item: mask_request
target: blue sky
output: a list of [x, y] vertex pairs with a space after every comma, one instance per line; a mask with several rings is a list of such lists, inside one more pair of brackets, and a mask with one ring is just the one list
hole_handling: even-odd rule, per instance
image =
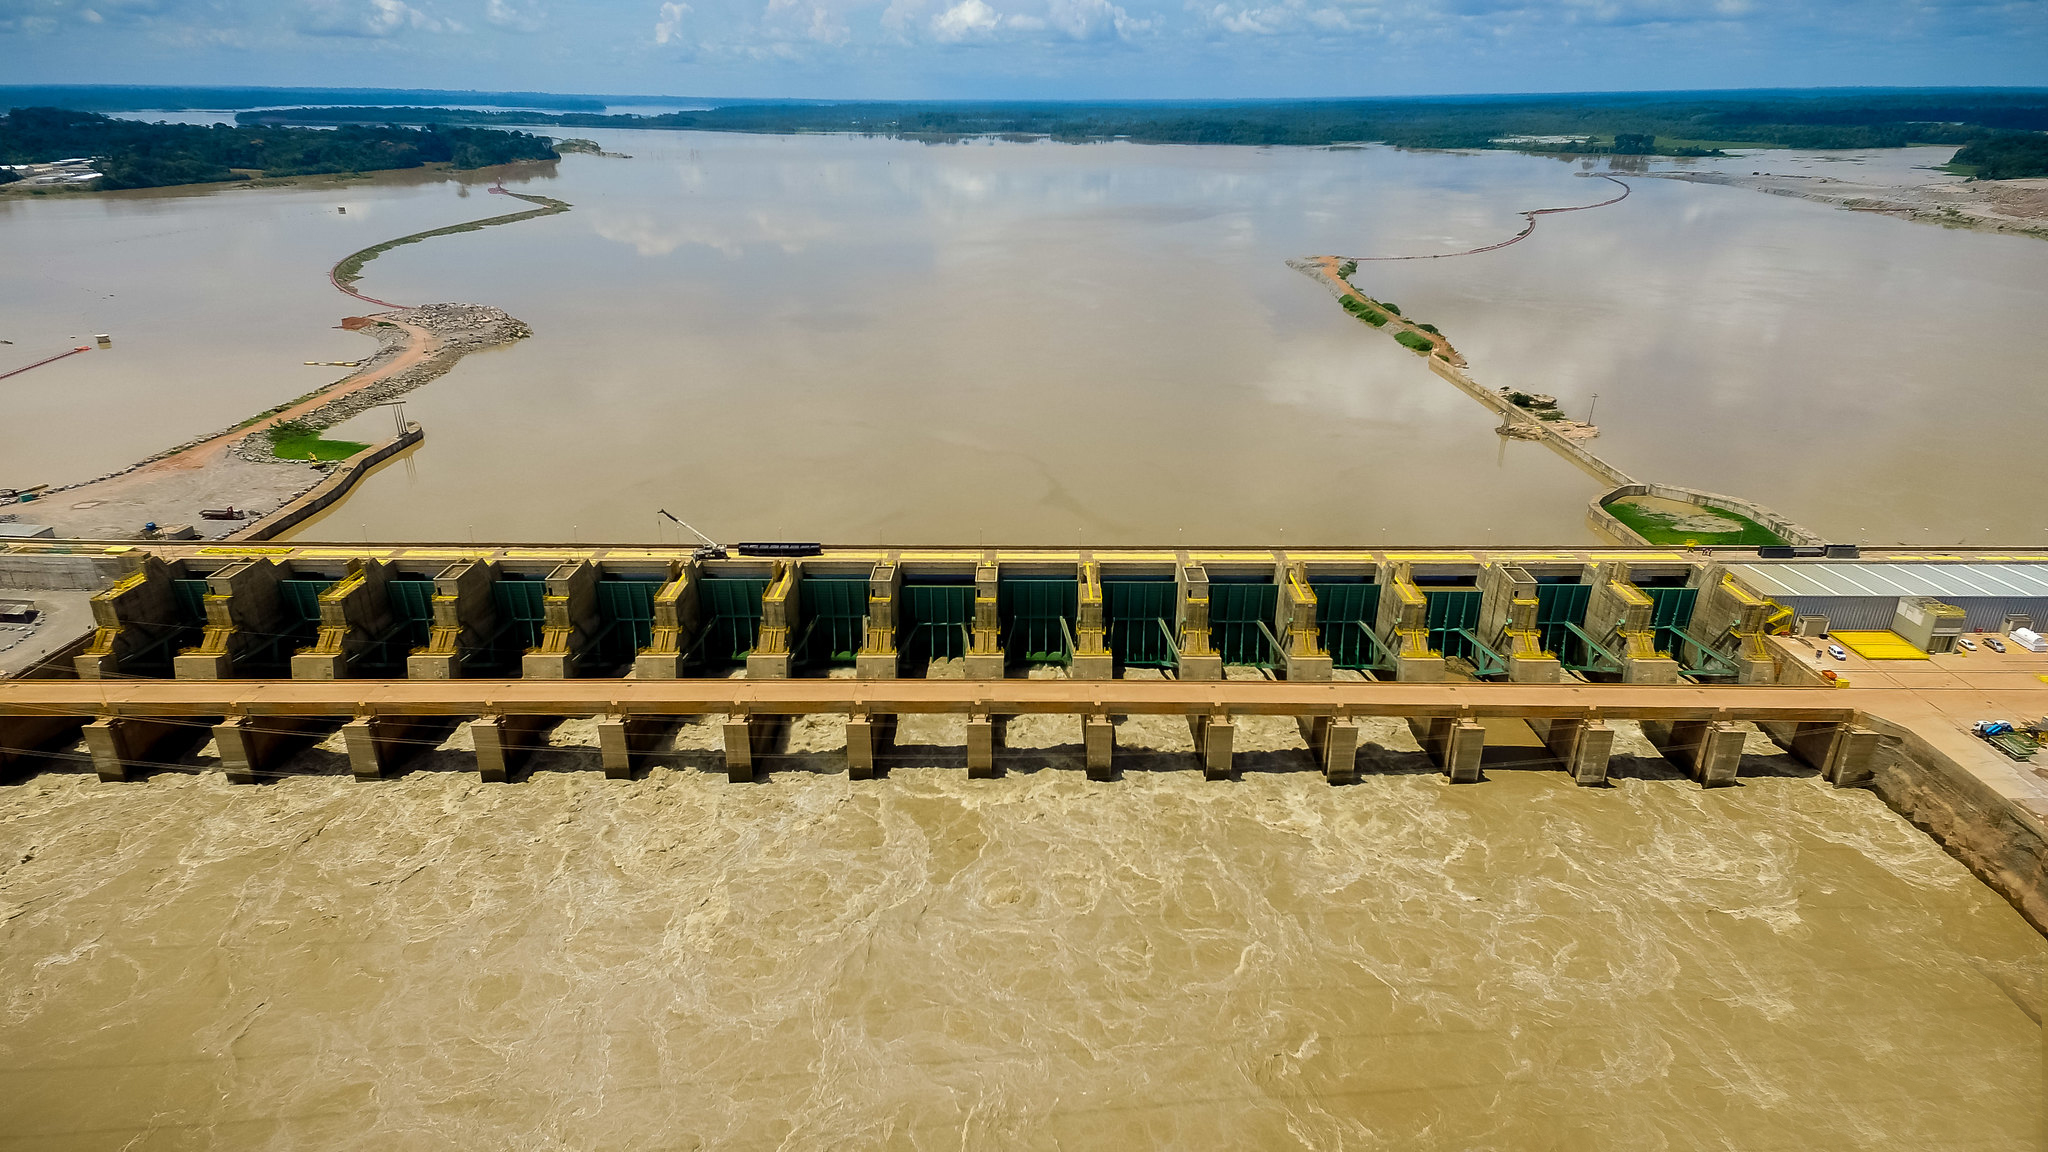
[[2048, 0], [1259, 0], [0, 0], [0, 82], [395, 86], [696, 95], [876, 98], [1195, 98], [1879, 85], [2048, 85]]

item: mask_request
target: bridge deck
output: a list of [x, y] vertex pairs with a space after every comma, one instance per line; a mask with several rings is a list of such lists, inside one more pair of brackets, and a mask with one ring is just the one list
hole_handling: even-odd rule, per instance
[[1447, 716], [1550, 718], [1598, 715], [1620, 719], [1687, 719], [1848, 721], [1860, 713], [1883, 716], [1924, 711], [1931, 698], [1958, 697], [1955, 703], [2015, 711], [2043, 704], [2042, 685], [1854, 688], [1459, 683], [1112, 680], [667, 680], [17, 681], [0, 685], [0, 715], [134, 716], [271, 715], [316, 716], [449, 716], [490, 714], [679, 716], [718, 713], [781, 715], [836, 713], [1122, 714], [1430, 717]]

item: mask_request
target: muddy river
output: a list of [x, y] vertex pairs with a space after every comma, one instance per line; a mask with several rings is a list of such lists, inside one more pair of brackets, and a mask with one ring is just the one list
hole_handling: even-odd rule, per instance
[[[575, 202], [571, 214], [399, 249], [370, 266], [364, 290], [395, 302], [468, 300], [501, 305], [534, 326], [535, 338], [469, 362], [407, 404], [429, 441], [308, 532], [341, 538], [629, 540], [674, 533], [654, 512], [665, 506], [721, 538], [802, 537], [853, 543], [1536, 543], [1587, 540], [1582, 511], [1596, 484], [1537, 444], [1497, 440], [1490, 416], [1283, 264], [1289, 256], [1449, 253], [1513, 235], [1522, 209], [1604, 200], [1613, 186], [1576, 178], [1580, 165], [1521, 155], [988, 143], [936, 146], [882, 140], [611, 132], [601, 142], [632, 159], [577, 155], [516, 186]], [[1920, 544], [2048, 542], [2048, 457], [2024, 450], [2023, 430], [2048, 420], [2038, 369], [2048, 349], [2048, 245], [2026, 238], [1954, 231], [1732, 188], [1640, 179], [1618, 206], [1546, 219], [1529, 241], [1478, 257], [1366, 265], [1359, 285], [1450, 334], [1483, 383], [1557, 395], [1566, 413], [1602, 424], [1596, 450], [1632, 475], [1756, 498], [1836, 538]], [[47, 433], [8, 445], [0, 485], [82, 480], [330, 381], [368, 342], [332, 327], [361, 306], [325, 285], [325, 265], [365, 243], [506, 209], [484, 186], [417, 174], [335, 187], [0, 201], [0, 335], [20, 362], [101, 331], [116, 344], [5, 382], [10, 416]], [[1936, 156], [1909, 150], [1834, 161], [1892, 177]], [[387, 435], [389, 415], [373, 413], [350, 431]]]
[[0, 791], [0, 1049], [13, 1148], [952, 1148], [1677, 1149], [2020, 1147], [2040, 1118], [2042, 939], [2008, 906], [1867, 792], [1833, 790], [1753, 738], [1742, 787], [1703, 792], [1625, 734], [1614, 788], [1583, 790], [1515, 748], [1493, 748], [1484, 784], [1449, 787], [1389, 722], [1369, 732], [1360, 786], [1327, 787], [1279, 722], [1246, 723], [1243, 780], [1209, 783], [1166, 721], [1124, 728], [1124, 779], [1090, 784], [1058, 720], [1014, 725], [1005, 777], [969, 782], [951, 731], [925, 720], [884, 780], [853, 782], [836, 773], [833, 724], [805, 722], [791, 740], [813, 751], [750, 787], [713, 775], [716, 729], [690, 724], [642, 780], [603, 780], [586, 722], [568, 724], [520, 783], [480, 785], [458, 751], [431, 753], [402, 779], [359, 785], [334, 751], [309, 750], [282, 781], [248, 788], [174, 771], [120, 786], [57, 773]]

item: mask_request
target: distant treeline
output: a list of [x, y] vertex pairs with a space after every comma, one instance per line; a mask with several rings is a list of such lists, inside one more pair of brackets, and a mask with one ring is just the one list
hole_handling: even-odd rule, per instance
[[2007, 133], [1973, 141], [1959, 150], [1952, 162], [1956, 165], [1972, 168], [1976, 177], [1982, 179], [2006, 179], [2048, 176], [2048, 136], [2019, 133]]
[[2048, 91], [1962, 91], [1940, 90], [1643, 94], [1232, 103], [735, 103], [709, 110], [647, 116], [409, 108], [335, 107], [242, 112], [237, 119], [244, 124], [502, 124], [783, 133], [849, 132], [938, 141], [977, 136], [1026, 136], [1068, 141], [1129, 140], [1142, 143], [1309, 145], [1374, 142], [1421, 148], [1510, 148], [1541, 151], [1700, 155], [1737, 145], [1831, 149], [1965, 144], [1998, 132], [2037, 132], [2048, 128]]
[[529, 108], [562, 111], [603, 111], [606, 102], [595, 97], [523, 92], [490, 92], [425, 89], [240, 87], [228, 86], [0, 85], [0, 107], [51, 107], [100, 112], [122, 111], [229, 110], [278, 107], [282, 105], [387, 104], [449, 104], [499, 108]]
[[274, 177], [415, 168], [429, 162], [445, 162], [464, 170], [517, 161], [558, 158], [549, 138], [486, 128], [435, 125], [422, 128], [353, 125], [332, 129], [155, 124], [113, 119], [94, 113], [52, 108], [16, 108], [0, 119], [0, 163], [17, 164], [89, 156], [103, 176], [100, 187], [116, 189], [155, 187], [234, 180], [251, 171]]

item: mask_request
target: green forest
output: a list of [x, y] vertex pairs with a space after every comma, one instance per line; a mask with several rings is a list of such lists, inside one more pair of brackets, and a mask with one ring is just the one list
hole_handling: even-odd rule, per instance
[[1320, 101], [1089, 103], [735, 103], [708, 110], [648, 116], [413, 108], [329, 107], [242, 112], [241, 124], [405, 124], [542, 125], [569, 128], [660, 128], [769, 133], [847, 132], [936, 141], [982, 136], [1043, 137], [1066, 141], [1265, 145], [1323, 145], [1372, 142], [1419, 148], [1499, 148], [1566, 153], [1712, 155], [1731, 146], [1777, 146], [1817, 149], [1960, 145], [2008, 135], [2026, 138], [2048, 129], [2048, 92], [1920, 90], [1591, 95]]
[[91, 112], [40, 107], [14, 109], [0, 119], [0, 163], [19, 164], [88, 156], [103, 175], [99, 187], [113, 189], [156, 187], [235, 180], [254, 174], [271, 177], [360, 172], [412, 168], [440, 161], [465, 170], [516, 161], [558, 158], [550, 139], [528, 133], [479, 127], [435, 124], [422, 127], [350, 125], [329, 129], [275, 126], [182, 125], [114, 119]]
[[2005, 133], [1970, 142], [1958, 151], [1952, 162], [1956, 167], [1969, 169], [1976, 178], [1992, 180], [2048, 176], [2048, 136], [2028, 133]]

